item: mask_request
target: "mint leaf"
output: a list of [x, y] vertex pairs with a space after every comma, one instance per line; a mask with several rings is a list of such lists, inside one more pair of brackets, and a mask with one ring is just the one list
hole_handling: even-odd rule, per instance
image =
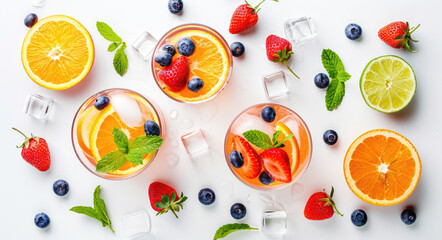
[[128, 65], [128, 59], [126, 54], [124, 51], [126, 47], [126, 43], [123, 42], [121, 47], [116, 51], [113, 61], [114, 68], [119, 75], [122, 76], [126, 73]]
[[329, 49], [324, 49], [321, 56], [323, 65], [326, 70], [328, 73], [329, 77], [333, 79], [337, 77], [338, 73], [342, 71], [345, 71], [344, 66], [341, 60], [337, 54], [331, 50]]
[[118, 48], [121, 44], [121, 43], [114, 42], [110, 44], [108, 48], [108, 52], [112, 52]]
[[100, 160], [98, 162], [96, 166], [96, 171], [101, 173], [105, 173], [117, 170], [118, 169], [124, 165], [127, 161], [127, 160], [124, 155], [124, 153], [118, 150], [118, 151], [113, 152], [109, 153], [106, 155]]
[[122, 39], [114, 32], [110, 26], [103, 22], [101, 22], [97, 21], [96, 24], [97, 29], [102, 36], [107, 40], [113, 42], [122, 42]]
[[105, 205], [104, 200], [99, 197], [100, 191], [100, 185], [99, 185], [95, 188], [94, 195], [94, 208], [85, 206], [79, 206], [73, 207], [69, 210], [77, 213], [86, 215], [97, 220], [101, 222], [103, 227], [109, 227], [112, 232], [114, 232], [114, 231], [111, 225], [111, 221], [108, 216], [107, 210]]
[[325, 98], [327, 110], [331, 111], [337, 108], [341, 102], [345, 94], [345, 86], [344, 82], [339, 81], [339, 79], [333, 79], [327, 89]]
[[339, 72], [337, 76], [337, 79], [341, 82], [345, 82], [351, 78], [351, 75], [344, 71], [343, 72]]
[[251, 227], [247, 224], [233, 223], [235, 224], [227, 224], [222, 226], [217, 230], [213, 239], [214, 240], [215, 240], [226, 237], [228, 235], [234, 232], [242, 230], [260, 230], [257, 228], [253, 228]]
[[244, 132], [243, 135], [246, 139], [248, 141], [254, 145], [260, 148], [264, 149], [268, 149], [273, 148], [273, 145], [269, 136], [265, 133], [259, 130], [251, 130]]
[[275, 148], [283, 147], [283, 143], [289, 139], [293, 137], [293, 134], [289, 134], [291, 135], [286, 136], [283, 140], [279, 142], [274, 145]]
[[132, 149], [137, 149], [137, 150], [140, 154], [144, 156], [145, 155], [155, 151], [160, 148], [164, 140], [160, 137], [155, 135], [149, 135], [147, 136], [140, 136], [136, 138], [129, 143], [129, 148]]
[[97, 213], [96, 212], [94, 208], [87, 206], [75, 206], [77, 207], [73, 207], [69, 210], [80, 214], [83, 214], [95, 219], [101, 222], [101, 220]]
[[113, 131], [112, 133], [114, 137], [114, 141], [117, 146], [118, 149], [124, 153], [127, 153], [128, 151], [129, 143], [128, 139], [126, 135], [123, 131], [119, 129], [114, 127]]
[[277, 145], [278, 144], [278, 140], [277, 142], [279, 136], [282, 132], [283, 131], [280, 130], [276, 131], [273, 135], [272, 141], [274, 145]]
[[131, 148], [127, 154], [125, 154], [126, 159], [132, 163], [136, 165], [140, 165], [143, 164], [143, 160], [144, 160], [143, 155], [144, 154], [140, 153], [140, 150], [136, 148]]

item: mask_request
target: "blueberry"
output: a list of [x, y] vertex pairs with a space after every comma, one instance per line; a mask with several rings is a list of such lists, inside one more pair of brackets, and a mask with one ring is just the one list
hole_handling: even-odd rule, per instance
[[151, 120], [147, 120], [144, 124], [144, 130], [147, 136], [148, 135], [154, 135], [159, 136], [160, 134], [160, 129], [157, 123]]
[[228, 157], [232, 165], [236, 168], [241, 168], [244, 164], [244, 160], [242, 155], [239, 151], [235, 150], [233, 150], [229, 153]]
[[245, 49], [244, 45], [240, 42], [235, 42], [230, 45], [230, 50], [232, 54], [234, 57], [238, 57], [242, 56], [245, 50]]
[[230, 211], [232, 217], [236, 219], [241, 219], [245, 217], [247, 211], [245, 206], [243, 204], [239, 203], [236, 203], [232, 205]]
[[338, 138], [338, 137], [337, 133], [333, 130], [328, 130], [324, 132], [323, 137], [324, 142], [329, 145], [333, 145], [337, 142]]
[[59, 196], [63, 196], [67, 194], [69, 191], [69, 184], [64, 180], [60, 180], [62, 179], [55, 181], [53, 185], [53, 190], [55, 194]]
[[163, 51], [161, 51], [157, 53], [154, 58], [155, 62], [157, 62], [160, 66], [164, 67], [169, 66], [172, 62], [173, 57], [169, 52]]
[[345, 29], [345, 33], [348, 39], [349, 38], [351, 40], [356, 40], [361, 37], [362, 32], [362, 28], [357, 24], [352, 23], [348, 25], [347, 25]]
[[270, 123], [271, 122], [273, 122], [276, 116], [276, 112], [274, 108], [270, 106], [265, 106], [261, 111], [261, 116], [263, 120]]
[[353, 211], [351, 215], [351, 220], [354, 225], [359, 227], [364, 226], [367, 222], [367, 215], [365, 211], [361, 209], [356, 209], [358, 210]]
[[105, 108], [109, 103], [109, 98], [105, 96], [101, 96], [99, 97], [95, 100], [94, 105], [96, 109], [101, 110]]
[[195, 50], [195, 44], [191, 39], [186, 37], [179, 40], [177, 44], [177, 49], [180, 54], [184, 56], [189, 56], [193, 54]]
[[315, 85], [319, 88], [324, 88], [328, 87], [330, 80], [329, 82], [329, 77], [325, 74], [324, 73], [320, 73], [315, 76], [314, 81]]
[[193, 92], [197, 92], [203, 87], [204, 83], [200, 78], [193, 78], [191, 79], [190, 79], [187, 85], [188, 89]]
[[401, 219], [405, 224], [409, 225], [413, 224], [416, 220], [416, 214], [414, 210], [412, 209], [406, 209], [402, 211], [401, 215]]
[[162, 46], [161, 49], [161, 50], [169, 53], [173, 56], [176, 54], [176, 51], [174, 46], [170, 44], [166, 44]]
[[35, 219], [34, 217], [34, 222], [37, 227], [42, 228], [46, 228], [50, 223], [50, 219], [48, 215], [42, 212], [43, 213], [40, 213], [36, 214]]
[[37, 23], [38, 19], [38, 17], [35, 13], [31, 13], [29, 14], [25, 17], [24, 22], [25, 26], [29, 27], [30, 28]]
[[214, 203], [216, 197], [214, 191], [208, 188], [203, 188], [205, 189], [201, 189], [198, 194], [198, 198], [201, 203], [205, 205], [210, 205]]
[[176, 14], [180, 13], [183, 9], [183, 4], [182, 0], [169, 0], [168, 5], [169, 11], [174, 14]]
[[259, 179], [262, 184], [267, 185], [268, 185], [274, 182], [274, 179], [265, 171], [264, 171], [259, 175]]

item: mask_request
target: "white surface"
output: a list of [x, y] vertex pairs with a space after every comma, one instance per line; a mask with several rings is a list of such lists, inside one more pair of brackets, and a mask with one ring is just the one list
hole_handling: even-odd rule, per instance
[[[122, 216], [143, 209], [148, 210], [152, 220], [152, 231], [147, 239], [211, 239], [219, 225], [235, 222], [229, 213], [230, 206], [237, 201], [245, 203], [248, 208], [247, 217], [240, 221], [260, 227], [260, 216], [265, 206], [260, 200], [257, 192], [240, 183], [229, 170], [223, 155], [224, 136], [231, 119], [248, 106], [266, 101], [261, 76], [284, 69], [284, 65], [269, 62], [265, 57], [265, 37], [271, 33], [284, 36], [283, 22], [290, 17], [312, 16], [319, 34], [317, 40], [297, 51], [292, 61], [294, 71], [303, 79], [297, 80], [287, 74], [293, 96], [281, 102], [303, 116], [311, 131], [314, 149], [311, 165], [301, 181], [307, 193], [299, 200], [290, 200], [290, 189], [271, 193], [285, 204], [288, 211], [288, 230], [285, 239], [435, 239], [440, 230], [442, 163], [439, 158], [442, 154], [440, 126], [441, 83], [439, 70], [442, 63], [438, 39], [442, 38], [439, 17], [442, 1], [328, 1], [298, 1], [282, 0], [278, 3], [267, 1], [259, 13], [260, 19], [254, 30], [241, 36], [228, 34], [228, 25], [232, 12], [242, 1], [225, 0], [221, 1], [185, 0], [184, 15], [178, 16], [169, 13], [166, 0], [98, 1], [82, 0], [48, 1], [44, 8], [32, 7], [31, 0], [3, 1], [0, 11], [1, 36], [0, 40], [1, 52], [0, 63], [2, 76], [0, 84], [2, 166], [0, 234], [1, 239], [123, 239]], [[184, 119], [193, 119], [194, 127], [204, 129], [213, 157], [196, 163], [188, 158], [181, 143], [177, 149], [172, 147], [172, 139], [167, 139], [162, 150], [150, 167], [137, 177], [126, 181], [111, 181], [98, 178], [86, 170], [77, 159], [71, 146], [70, 129], [75, 112], [85, 99], [98, 91], [114, 87], [122, 87], [135, 90], [154, 100], [160, 107], [167, 119], [167, 126], [179, 129], [180, 135], [191, 130], [183, 127]], [[246, 47], [245, 57], [234, 60], [233, 75], [225, 90], [210, 102], [200, 105], [185, 105], [173, 102], [160, 91], [153, 80], [149, 64], [141, 60], [132, 49], [128, 47], [129, 69], [123, 78], [119, 77], [112, 68], [112, 54], [106, 51], [109, 43], [100, 36], [95, 27], [96, 20], [107, 22], [130, 45], [145, 29], [158, 38], [167, 30], [180, 22], [204, 23], [218, 30], [228, 42], [241, 41]], [[419, 151], [423, 166], [422, 174], [418, 187], [411, 197], [399, 205], [388, 207], [371, 206], [358, 199], [350, 190], [345, 181], [342, 168], [343, 158], [348, 147], [354, 139], [364, 132], [376, 128], [385, 128], [397, 131], [411, 140]], [[93, 68], [84, 81], [71, 89], [63, 91], [54, 91], [41, 88], [30, 80], [23, 69], [20, 58], [21, 45], [27, 30], [22, 20], [30, 12], [34, 12], [41, 18], [55, 14], [65, 14], [76, 18], [90, 31], [95, 44], [96, 54]], [[364, 102], [359, 90], [359, 77], [366, 63], [376, 56], [393, 54], [403, 57], [414, 68], [418, 81], [417, 93], [409, 107], [397, 114], [383, 114], [369, 108]], [[324, 100], [325, 91], [314, 87], [313, 76], [324, 71], [320, 59], [322, 48], [331, 48], [339, 54], [352, 77], [346, 84], [346, 94], [337, 111], [327, 112]], [[165, 181], [189, 196], [178, 221], [172, 214], [155, 217], [147, 196], [147, 186], [154, 180]], [[41, 173], [22, 160], [16, 145], [22, 142], [21, 136], [11, 130], [11, 125], [48, 140], [52, 156], [52, 167], [47, 173]], [[378, 39], [377, 32], [380, 27], [395, 20], [407, 20], [413, 25], [422, 24], [413, 36], [420, 41], [415, 46], [420, 52], [413, 54], [391, 48]], [[335, 188], [335, 200], [344, 217], [335, 216], [329, 220], [318, 222], [307, 221], [303, 216], [304, 204], [311, 193], [325, 188], [329, 190], [332, 184]], [[92, 205], [92, 193], [97, 184], [103, 185], [101, 196], [105, 199], [116, 235], [91, 218], [67, 211], [74, 205]], [[23, 114], [22, 107], [28, 93], [35, 93], [53, 97], [56, 109], [45, 124]], [[215, 206], [207, 207], [198, 202], [197, 193], [201, 187], [212, 187], [218, 195]], [[354, 42], [345, 38], [344, 29], [349, 22], [356, 22], [363, 27], [363, 40]], [[412, 226], [407, 226], [400, 221], [400, 212], [408, 203], [417, 207], [417, 222]], [[355, 208], [364, 208], [369, 216], [368, 224], [362, 228], [353, 227], [349, 216]], [[71, 189], [66, 197], [58, 197], [52, 191], [52, 183], [59, 178], [69, 181]], [[33, 219], [37, 212], [46, 212], [51, 218], [50, 229], [42, 230], [34, 226]], [[338, 145], [331, 147], [323, 143], [321, 134], [330, 127], [339, 133]], [[240, 232], [228, 239], [268, 239], [259, 232]], [[217, 115], [209, 122], [199, 109], [216, 105], [219, 109]], [[176, 149], [181, 159], [174, 168], [168, 168], [167, 155]], [[179, 119], [174, 121], [167, 117], [172, 109], [178, 109]], [[220, 188], [221, 184], [233, 186], [233, 197], [227, 200], [230, 190]], [[250, 193], [250, 202], [246, 203], [245, 197]]]

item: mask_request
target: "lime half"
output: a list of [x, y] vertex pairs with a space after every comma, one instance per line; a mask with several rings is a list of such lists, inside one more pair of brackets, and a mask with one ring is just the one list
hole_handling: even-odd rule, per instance
[[406, 107], [412, 99], [415, 93], [416, 87], [416, 80], [414, 72], [411, 66], [406, 61], [399, 57], [391, 55], [387, 55], [376, 58], [370, 61], [365, 68], [361, 76], [360, 83], [360, 87], [362, 95], [366, 103], [372, 108], [381, 112], [388, 113], [396, 112]]

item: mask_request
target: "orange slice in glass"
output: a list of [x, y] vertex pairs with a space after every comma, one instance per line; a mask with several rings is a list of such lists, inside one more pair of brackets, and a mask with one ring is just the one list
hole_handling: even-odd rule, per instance
[[200, 30], [188, 30], [179, 33], [172, 37], [169, 43], [175, 46], [180, 39], [187, 37], [191, 38], [194, 42], [196, 47], [195, 52], [190, 56], [186, 58], [189, 60], [189, 78], [198, 77], [202, 79], [204, 84], [203, 88], [197, 92], [192, 92], [186, 86], [182, 91], [178, 92], [167, 91], [171, 97], [185, 101], [191, 102], [204, 100], [212, 96], [220, 90], [223, 86], [228, 77], [229, 71], [230, 69], [229, 56], [222, 42], [213, 35]]
[[421, 162], [418, 153], [410, 141], [398, 133], [389, 130], [380, 129], [367, 132], [356, 139], [349, 148], [345, 157], [344, 164], [344, 173], [348, 185], [355, 195], [364, 201], [371, 204], [381, 206], [387, 206], [397, 204], [409, 197], [414, 190], [419, 180], [421, 171]]
[[43, 87], [55, 90], [61, 90], [69, 88], [73, 86], [79, 82], [87, 75], [91, 68], [94, 60], [94, 47], [92, 39], [87, 30], [77, 21], [71, 17], [60, 15], [55, 15], [43, 19], [39, 21], [30, 29], [25, 38], [22, 47], [22, 55], [21, 53], [22, 62], [26, 72], [33, 81]]
[[[293, 136], [284, 142], [284, 147], [280, 148], [282, 149], [288, 154], [290, 158], [291, 170], [292, 174], [294, 174], [299, 164], [299, 150], [297, 141], [295, 137]], [[282, 131], [281, 132], [281, 133], [278, 137], [278, 142], [281, 141], [290, 135], [293, 135], [292, 131], [282, 122], [278, 122], [276, 125], [276, 130]]]

